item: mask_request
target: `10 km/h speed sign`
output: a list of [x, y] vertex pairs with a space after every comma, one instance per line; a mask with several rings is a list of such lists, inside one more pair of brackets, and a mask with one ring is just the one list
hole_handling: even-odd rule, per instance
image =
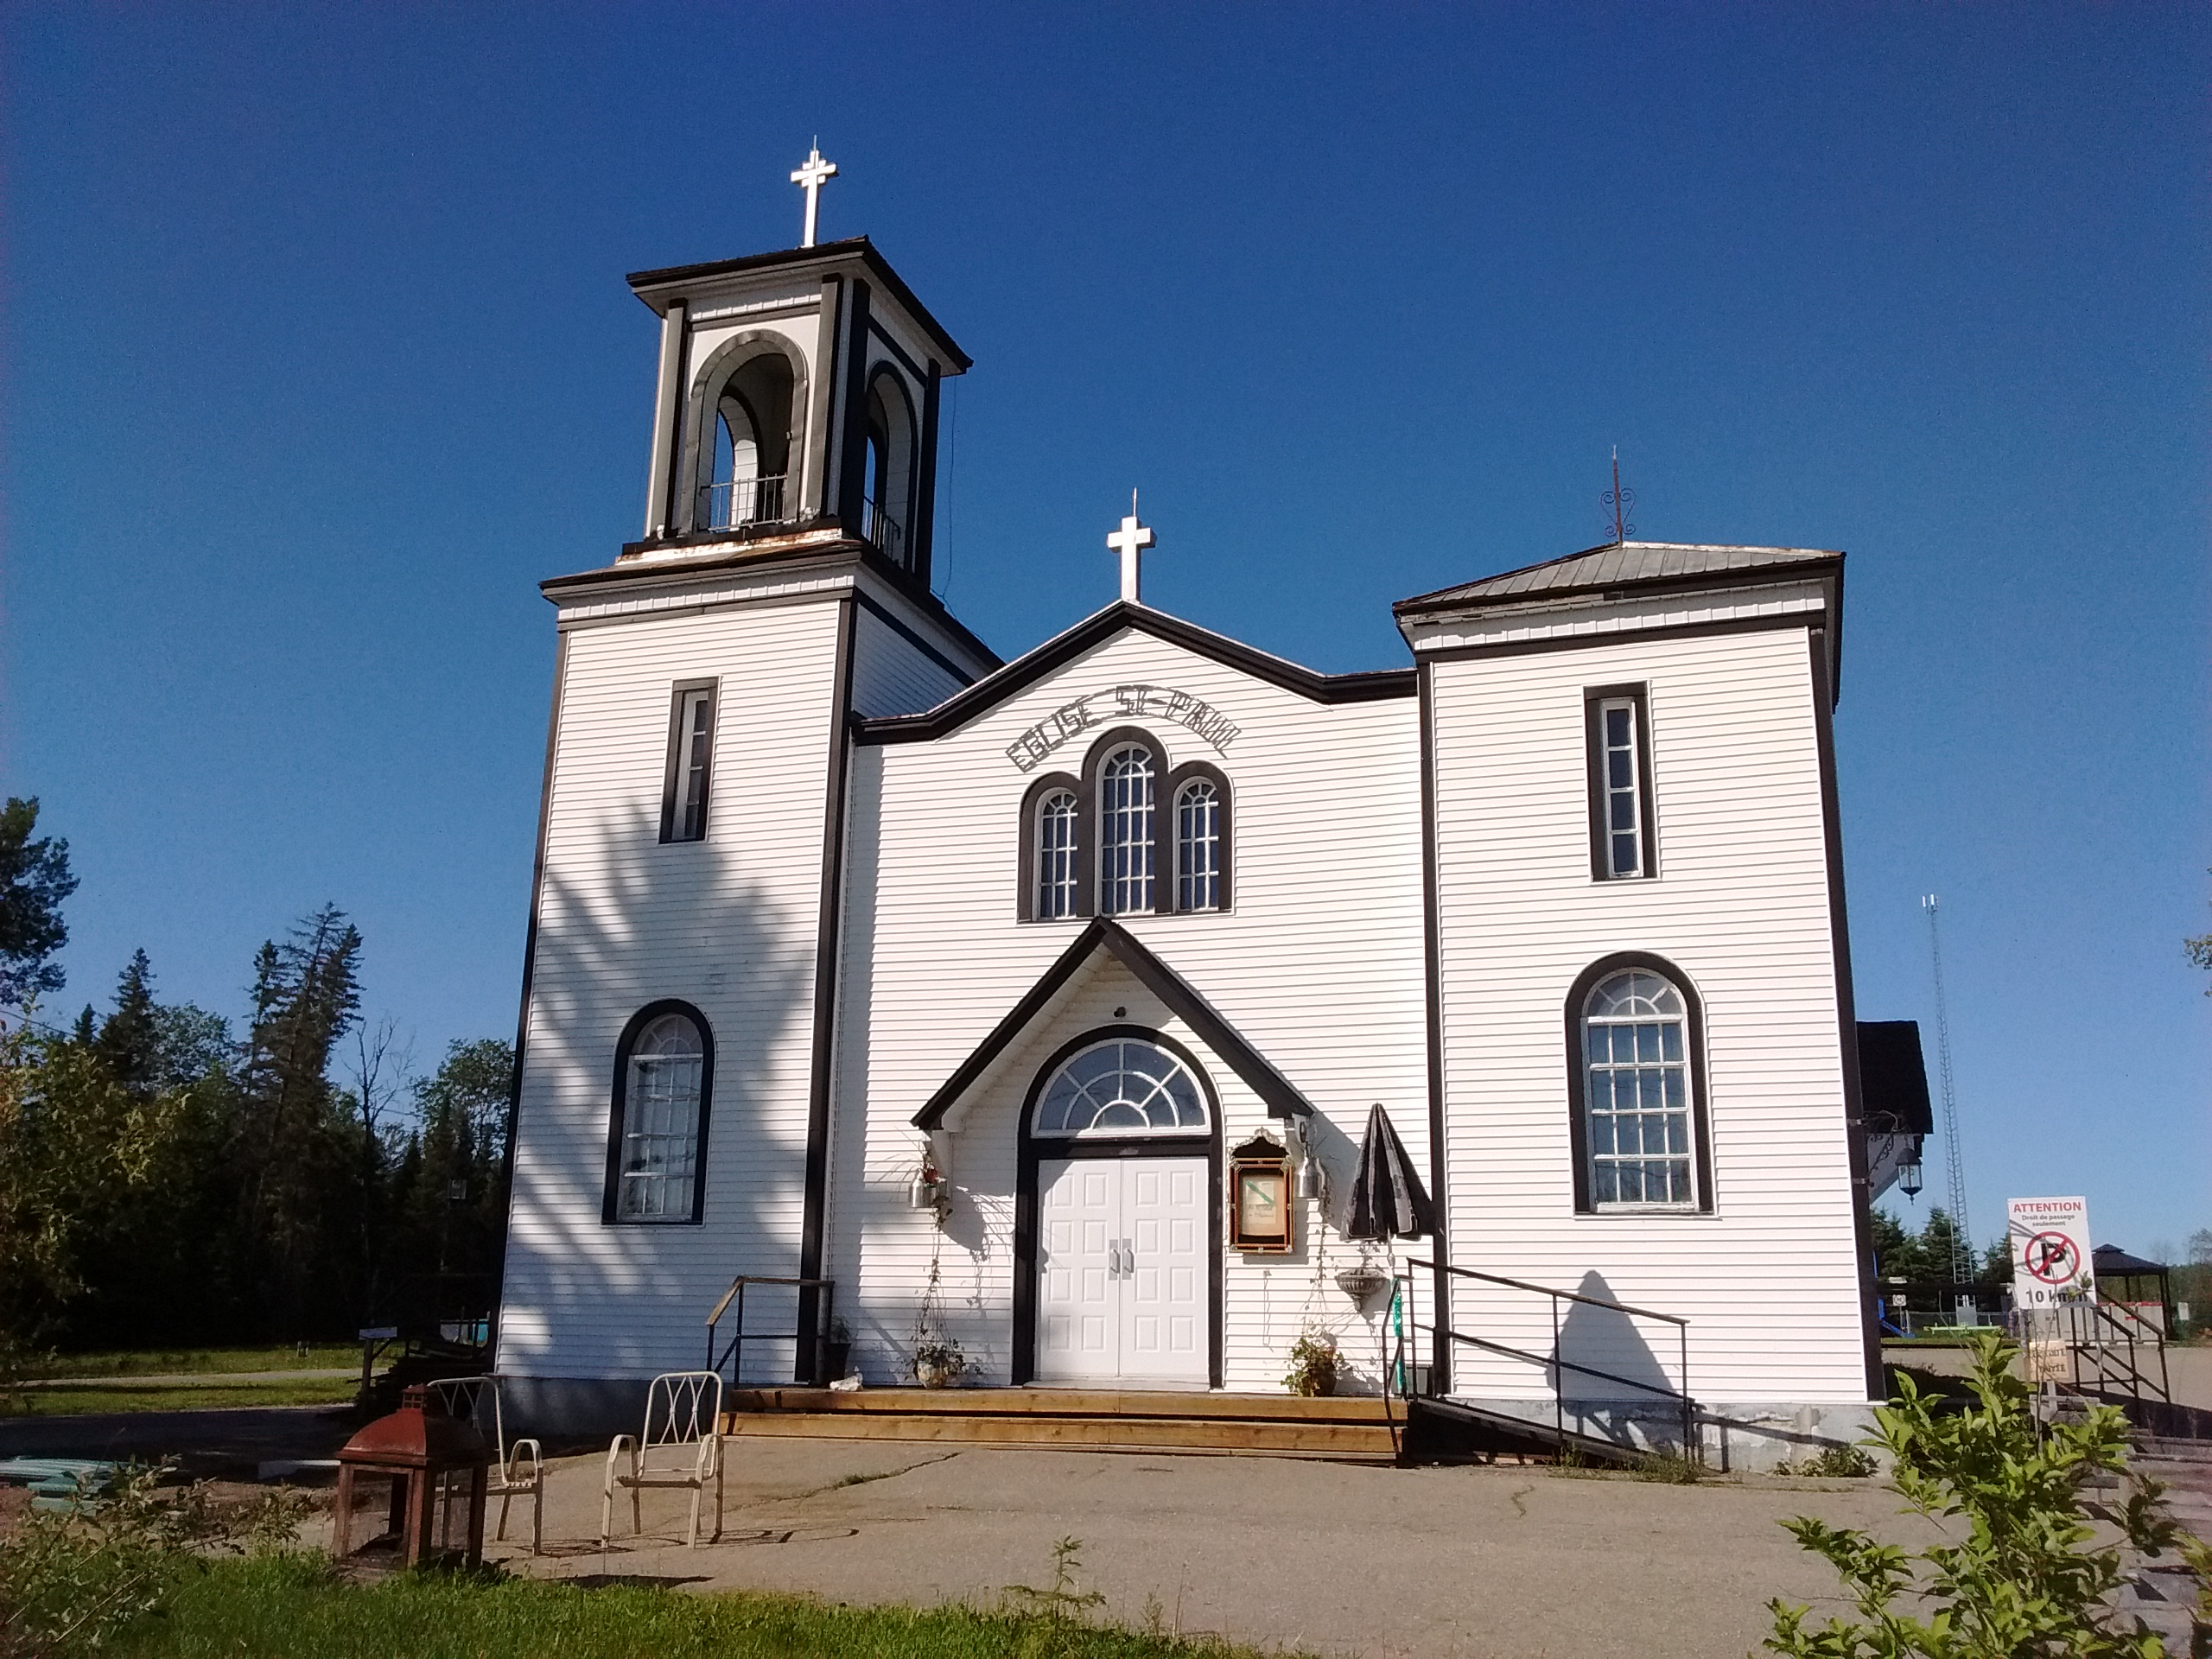
[[2085, 1198], [2079, 1198], [2012, 1199], [2008, 1205], [2008, 1247], [2012, 1259], [2014, 1306], [2021, 1307], [2046, 1307], [2086, 1297], [2094, 1293], [2094, 1284]]

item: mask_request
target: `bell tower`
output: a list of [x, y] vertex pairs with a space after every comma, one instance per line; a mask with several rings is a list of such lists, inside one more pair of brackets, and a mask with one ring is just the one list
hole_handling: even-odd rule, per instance
[[659, 366], [643, 539], [625, 549], [626, 558], [677, 556], [716, 544], [862, 541], [925, 594], [930, 583], [941, 382], [972, 364], [865, 236], [815, 245], [818, 190], [836, 169], [817, 153], [791, 177], [807, 190], [806, 236], [798, 249], [632, 274], [629, 286], [661, 319]]

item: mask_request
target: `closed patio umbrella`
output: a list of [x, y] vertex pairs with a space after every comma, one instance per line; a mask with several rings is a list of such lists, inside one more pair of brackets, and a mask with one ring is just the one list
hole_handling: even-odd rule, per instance
[[1350, 1212], [1344, 1231], [1349, 1239], [1382, 1241], [1395, 1236], [1418, 1239], [1434, 1230], [1432, 1204], [1396, 1133], [1380, 1103], [1372, 1107], [1350, 1198]]

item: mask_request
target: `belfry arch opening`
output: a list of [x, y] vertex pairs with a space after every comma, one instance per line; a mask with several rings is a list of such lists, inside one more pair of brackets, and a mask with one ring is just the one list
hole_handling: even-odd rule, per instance
[[752, 354], [736, 365], [705, 401], [713, 431], [711, 447], [702, 444], [700, 487], [694, 522], [701, 530], [721, 530], [785, 520], [797, 497], [791, 471], [797, 381], [790, 359], [772, 348]]
[[912, 569], [913, 488], [916, 469], [917, 423], [906, 392], [894, 372], [884, 368], [871, 378], [865, 411], [866, 436], [863, 484], [863, 535], [892, 561], [904, 569]]

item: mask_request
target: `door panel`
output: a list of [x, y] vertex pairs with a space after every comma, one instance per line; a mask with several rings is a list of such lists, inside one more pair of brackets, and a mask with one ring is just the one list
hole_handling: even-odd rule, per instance
[[1124, 1160], [1122, 1231], [1133, 1259], [1122, 1281], [1120, 1374], [1126, 1377], [1205, 1385], [1209, 1379], [1209, 1281], [1205, 1249], [1209, 1169], [1205, 1158]]
[[1120, 1183], [1116, 1166], [1095, 1160], [1044, 1160], [1038, 1169], [1039, 1210], [1037, 1314], [1037, 1373], [1040, 1380], [1106, 1380], [1115, 1376], [1118, 1363], [1119, 1285], [1112, 1271], [1112, 1243], [1118, 1237]]

